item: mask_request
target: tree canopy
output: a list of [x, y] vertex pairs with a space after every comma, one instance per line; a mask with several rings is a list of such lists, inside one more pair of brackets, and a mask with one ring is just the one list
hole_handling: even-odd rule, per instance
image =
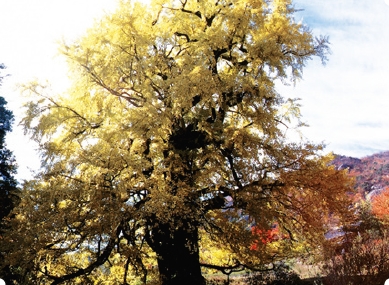
[[[7, 147], [5, 139], [6, 139], [6, 134], [12, 131], [12, 125], [14, 118], [12, 111], [11, 111], [6, 108], [7, 102], [3, 97], [0, 97], [0, 249], [3, 241], [2, 237], [7, 229], [9, 230], [9, 215], [13, 208], [17, 205], [19, 201], [17, 185], [17, 180], [13, 177], [16, 173], [17, 167], [13, 154]], [[0, 271], [0, 276], [8, 282], [11, 274], [8, 267]], [[0, 250], [0, 264], [4, 257], [4, 253]], [[5, 75], [1, 73], [0, 76], [0, 87], [2, 82]], [[0, 72], [6, 68], [4, 64], [0, 64]]]
[[[5, 140], [7, 133], [12, 131], [12, 125], [14, 118], [12, 111], [8, 110], [6, 107], [7, 101], [2, 97], [0, 97], [0, 193], [0, 221], [2, 221], [10, 212], [15, 205], [17, 199], [15, 194], [17, 183], [13, 175], [16, 174], [16, 165], [14, 157], [11, 151], [7, 148]], [[2, 85], [2, 81], [5, 76], [6, 75], [0, 74], [0, 86]], [[5, 64], [0, 64], [0, 70], [5, 70]], [[0, 235], [2, 231], [0, 227]]]
[[[295, 21], [293, 4], [288, 0], [202, 1], [154, 1], [148, 5], [122, 0], [116, 12], [101, 19], [80, 41], [62, 47], [72, 69], [73, 86], [64, 94], [51, 94], [49, 89], [36, 83], [28, 86], [32, 97], [22, 124], [40, 146], [43, 169], [36, 179], [25, 184], [21, 205], [16, 212], [15, 231], [9, 238], [9, 262], [23, 269], [42, 284], [84, 284], [105, 278], [115, 284], [130, 284], [138, 275], [144, 283], [156, 267], [161, 284], [205, 284], [200, 268], [210, 268], [227, 272], [245, 269], [260, 270], [278, 260], [298, 255], [322, 241], [329, 215], [341, 215], [347, 208], [346, 192], [351, 190], [351, 185], [345, 174], [328, 166], [331, 157], [318, 155], [323, 146], [303, 141], [298, 142], [288, 139], [289, 132], [302, 125], [297, 102], [282, 96], [276, 92], [276, 82], [294, 82], [301, 77], [304, 66], [314, 55], [325, 61], [328, 50], [327, 37], [315, 38], [306, 26]], [[267, 231], [276, 225], [280, 238], [262, 244], [250, 227]], [[204, 256], [212, 245], [222, 249], [228, 258], [211, 264]]]
[[[12, 111], [8, 110], [6, 107], [7, 101], [2, 97], [0, 97], [0, 189], [1, 193], [0, 198], [0, 221], [9, 214], [15, 203], [14, 190], [15, 192], [17, 183], [13, 176], [16, 172], [16, 166], [14, 158], [12, 153], [6, 146], [5, 137], [8, 132], [12, 131], [12, 125], [14, 118]], [[1, 86], [4, 75], [0, 73], [0, 86]], [[0, 70], [4, 70], [5, 66], [2, 64], [0, 64]], [[1, 228], [0, 231], [1, 234]]]

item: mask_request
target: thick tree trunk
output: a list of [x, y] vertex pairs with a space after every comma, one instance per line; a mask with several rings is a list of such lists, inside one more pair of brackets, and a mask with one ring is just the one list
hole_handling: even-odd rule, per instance
[[148, 242], [157, 255], [159, 274], [160, 272], [160, 280], [162, 285], [205, 285], [205, 280], [202, 275], [199, 258], [198, 235], [198, 231], [197, 227], [187, 221], [180, 221], [179, 225], [175, 227], [171, 224], [159, 224], [151, 229], [150, 234], [148, 238]]

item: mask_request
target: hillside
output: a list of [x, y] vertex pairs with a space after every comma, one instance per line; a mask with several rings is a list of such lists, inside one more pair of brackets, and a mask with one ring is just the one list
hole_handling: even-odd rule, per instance
[[350, 175], [356, 178], [356, 189], [363, 197], [368, 198], [380, 191], [386, 187], [389, 187], [389, 151], [384, 152], [365, 157], [360, 159], [341, 155], [337, 155], [333, 162], [336, 168], [341, 169], [348, 169]]

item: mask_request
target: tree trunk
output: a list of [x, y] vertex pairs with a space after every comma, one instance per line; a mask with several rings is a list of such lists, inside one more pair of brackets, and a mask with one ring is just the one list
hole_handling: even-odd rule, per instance
[[205, 280], [202, 275], [199, 258], [199, 249], [198, 242], [199, 240], [197, 227], [189, 221], [179, 221], [179, 225], [172, 223], [157, 224], [150, 228], [149, 234], [147, 240], [148, 243], [157, 255], [158, 266], [160, 277], [161, 285], [180, 285], [184, 284], [189, 285], [205, 285]]

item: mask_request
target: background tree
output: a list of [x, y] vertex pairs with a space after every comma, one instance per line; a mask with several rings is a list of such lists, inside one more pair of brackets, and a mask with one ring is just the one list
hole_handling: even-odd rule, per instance
[[354, 222], [347, 227], [338, 228], [327, 235], [330, 238], [325, 248], [322, 261], [318, 263], [323, 265], [323, 274], [326, 278], [324, 284], [383, 284], [388, 277], [389, 273], [388, 229], [387, 230], [388, 216], [388, 174], [389, 164], [388, 151], [361, 158], [361, 159], [343, 156], [337, 156], [333, 162], [336, 168], [348, 169], [349, 175], [354, 178], [357, 195], [352, 194], [353, 206], [349, 208], [354, 214]]
[[[5, 138], [7, 133], [12, 131], [12, 125], [14, 118], [12, 111], [8, 110], [6, 107], [7, 101], [2, 97], [0, 97], [0, 266], [4, 261], [4, 256], [2, 250], [2, 245], [4, 232], [9, 228], [8, 216], [12, 210], [17, 204], [19, 201], [17, 185], [17, 181], [14, 177], [17, 168], [13, 154], [6, 146]], [[10, 268], [6, 267], [0, 270], [0, 277], [9, 283], [11, 276]], [[0, 73], [0, 86], [1, 86], [4, 75]], [[0, 63], [0, 71], [6, 69], [4, 65]]]
[[322, 267], [322, 275], [326, 276], [323, 280], [323, 284], [383, 284], [388, 277], [389, 273], [389, 246], [388, 231], [384, 220], [380, 220], [380, 215], [376, 216], [372, 211], [371, 204], [361, 200], [358, 206], [355, 210], [355, 222], [348, 227], [343, 227], [340, 235], [332, 239], [327, 240], [323, 253], [323, 260], [319, 263]]
[[378, 194], [372, 197], [371, 206], [372, 214], [376, 216], [382, 223], [387, 224], [389, 221], [389, 187], [385, 187], [387, 188], [381, 190]]
[[[201, 267], [222, 270], [262, 269], [275, 261], [301, 254], [302, 249], [308, 250], [314, 240], [316, 249], [326, 230], [325, 222], [330, 214], [337, 215], [347, 210], [345, 192], [351, 189], [346, 175], [328, 166], [331, 157], [321, 157], [318, 153], [322, 146], [288, 140], [288, 134], [301, 124], [297, 101], [284, 98], [274, 89], [276, 82], [296, 81], [300, 77], [305, 63], [314, 55], [326, 60], [327, 38], [315, 38], [307, 27], [294, 21], [292, 2], [284, 0], [266, 1], [241, 1], [155, 1], [147, 6], [123, 0], [117, 12], [104, 18], [79, 41], [63, 48], [74, 71], [74, 86], [65, 94], [56, 96], [38, 84], [31, 84], [28, 89], [34, 96], [27, 105], [24, 127], [40, 145], [43, 161], [43, 171], [36, 179], [26, 184], [21, 205], [17, 212], [16, 233], [8, 237], [13, 253], [7, 258], [30, 272], [41, 284], [84, 283], [99, 270], [108, 270], [114, 264], [122, 264], [123, 284], [131, 283], [130, 271], [139, 276], [146, 282], [151, 268], [157, 265], [161, 284], [204, 284]], [[254, 251], [251, 247], [258, 239], [250, 230], [252, 225], [265, 230], [274, 225], [278, 224], [280, 236], [289, 236], [274, 243], [259, 243]], [[200, 253], [207, 244], [216, 244], [230, 255], [225, 262], [217, 264], [200, 262]], [[207, 242], [199, 244], [202, 236], [207, 236]]]

